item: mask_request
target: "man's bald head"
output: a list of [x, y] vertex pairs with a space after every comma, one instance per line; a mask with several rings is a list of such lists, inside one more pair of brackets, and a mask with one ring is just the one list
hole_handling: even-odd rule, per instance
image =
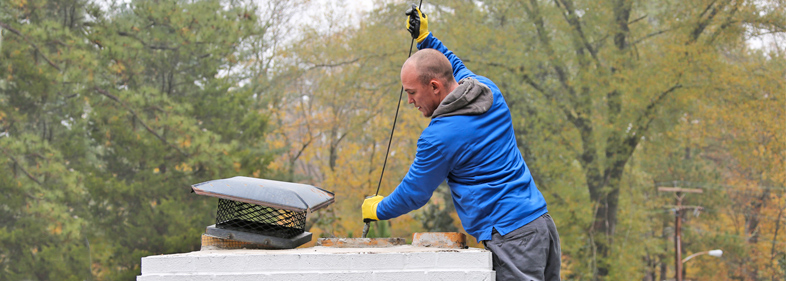
[[404, 64], [402, 69], [408, 65], [413, 63], [418, 74], [418, 80], [424, 84], [428, 84], [432, 79], [436, 79], [443, 83], [449, 87], [456, 83], [453, 74], [453, 70], [451, 64], [444, 54], [434, 49], [423, 49], [414, 53]]

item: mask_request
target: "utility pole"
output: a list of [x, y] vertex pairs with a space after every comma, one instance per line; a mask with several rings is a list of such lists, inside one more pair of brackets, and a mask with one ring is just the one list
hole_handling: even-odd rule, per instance
[[700, 210], [703, 208], [699, 206], [682, 206], [683, 193], [695, 193], [700, 194], [704, 191], [700, 189], [694, 189], [674, 187], [658, 187], [658, 192], [674, 192], [677, 200], [676, 205], [674, 208], [675, 212], [675, 232], [674, 236], [675, 250], [675, 281], [683, 281], [682, 270], [683, 272], [681, 252], [682, 252], [681, 229], [682, 224], [681, 219], [681, 214], [683, 209], [696, 209]]

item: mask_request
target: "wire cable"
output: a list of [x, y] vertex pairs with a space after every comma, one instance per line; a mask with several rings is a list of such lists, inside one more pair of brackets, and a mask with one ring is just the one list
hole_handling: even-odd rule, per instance
[[[395, 130], [398, 115], [403, 95], [403, 84], [401, 88], [394, 119], [385, 156], [382, 169], [379, 180], [377, 190], [376, 188], [375, 196], [379, 194], [379, 192], [383, 178], [386, 165], [390, 151], [391, 146], [393, 137]], [[415, 39], [416, 38], [412, 38], [409, 49], [408, 58], [411, 56], [412, 51]], [[421, 0], [417, 8], [420, 9], [423, 1]]]

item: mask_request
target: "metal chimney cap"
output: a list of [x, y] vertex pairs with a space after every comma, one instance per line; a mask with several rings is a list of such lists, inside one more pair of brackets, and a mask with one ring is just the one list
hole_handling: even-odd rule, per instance
[[254, 178], [238, 176], [233, 178], [214, 180], [192, 185], [192, 191], [197, 194], [254, 204], [275, 208], [294, 211], [311, 212], [325, 207], [334, 202], [334, 195], [333, 193], [317, 187], [309, 185]]

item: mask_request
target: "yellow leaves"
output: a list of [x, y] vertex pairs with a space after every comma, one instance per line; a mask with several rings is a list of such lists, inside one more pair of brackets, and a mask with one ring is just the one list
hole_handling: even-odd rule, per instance
[[273, 171], [282, 171], [284, 167], [283, 163], [280, 162], [282, 161], [272, 161], [268, 164], [267, 168], [268, 170]]
[[286, 142], [282, 139], [277, 139], [270, 142], [270, 144], [272, 149], [280, 149], [285, 147], [286, 146]]
[[156, 200], [152, 200], [151, 202], [150, 200], [150, 206], [153, 208], [155, 208], [158, 204]]
[[191, 145], [191, 136], [187, 136], [179, 143], [180, 147], [185, 148], [189, 148]]
[[58, 222], [54, 225], [49, 227], [49, 231], [51, 234], [58, 235], [62, 233], [62, 223]]
[[[14, 71], [13, 66], [13, 64], [9, 64], [7, 67], [7, 73], [8, 71], [7, 80], [11, 80], [13, 79], [13, 75], [12, 75]], [[12, 57], [19, 54], [19, 50], [16, 50], [11, 53], [11, 57]]]
[[23, 8], [26, 4], [27, 6], [27, 0], [15, 0], [11, 3], [15, 6], [19, 8]]
[[160, 169], [156, 167], [156, 168], [153, 169], [153, 173], [156, 174], [160, 173]]
[[110, 70], [114, 71], [115, 73], [119, 74], [123, 73], [123, 72], [126, 68], [122, 62], [120, 61], [115, 61], [115, 65], [114, 63], [111, 67], [110, 65]]
[[233, 165], [233, 167], [236, 172], [240, 172], [241, 166], [242, 166], [241, 163], [237, 162], [234, 162]]
[[175, 170], [182, 172], [189, 172], [193, 171], [193, 168], [188, 164], [184, 162], [175, 166]]
[[5, 116], [6, 118], [6, 113], [4, 111], [0, 111], [0, 121], [4, 120]]
[[36, 255], [39, 250], [38, 251], [38, 247], [32, 247], [30, 250], [33, 255]]

